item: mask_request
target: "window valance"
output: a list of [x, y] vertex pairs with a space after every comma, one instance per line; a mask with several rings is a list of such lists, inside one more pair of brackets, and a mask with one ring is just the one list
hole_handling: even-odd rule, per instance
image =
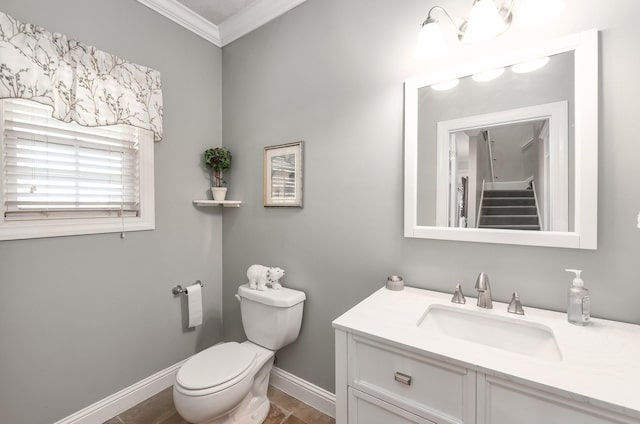
[[85, 126], [101, 126], [119, 124], [126, 124], [153, 131], [156, 142], [162, 138], [162, 115], [163, 111], [160, 72], [152, 69], [128, 62], [116, 56], [71, 39], [62, 34], [50, 32], [36, 25], [21, 22], [12, 17], [0, 12], [0, 98], [20, 98], [32, 100], [53, 107], [53, 117], [66, 122], [73, 121]]

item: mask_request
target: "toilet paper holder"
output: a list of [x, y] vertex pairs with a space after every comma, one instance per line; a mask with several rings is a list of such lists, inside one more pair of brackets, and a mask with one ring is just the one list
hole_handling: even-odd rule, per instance
[[[172, 291], [173, 295], [179, 295], [181, 294], [188, 295], [188, 289], [187, 287], [183, 288], [179, 283], [178, 285], [172, 288]], [[200, 280], [196, 280], [195, 284], [201, 285], [199, 286], [204, 287], [204, 285]]]

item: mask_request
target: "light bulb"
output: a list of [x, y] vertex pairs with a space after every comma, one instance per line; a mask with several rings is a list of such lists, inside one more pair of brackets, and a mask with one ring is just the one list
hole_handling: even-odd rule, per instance
[[421, 28], [418, 37], [417, 47], [415, 53], [416, 59], [423, 61], [428, 59], [431, 57], [436, 57], [444, 53], [445, 41], [444, 35], [438, 21], [431, 18], [428, 18], [426, 23]]
[[493, 0], [479, 0], [473, 5], [461, 42], [468, 44], [472, 44], [485, 42], [494, 38], [507, 29], [507, 23], [500, 15]]
[[517, 11], [518, 26], [525, 28], [538, 28], [547, 23], [552, 21], [563, 13], [566, 5], [564, 0], [523, 0]]

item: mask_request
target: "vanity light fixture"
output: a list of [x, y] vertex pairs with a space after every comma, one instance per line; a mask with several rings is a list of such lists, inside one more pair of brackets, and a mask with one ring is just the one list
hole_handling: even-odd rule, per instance
[[445, 91], [453, 88], [457, 86], [460, 80], [456, 79], [452, 79], [452, 80], [445, 81], [440, 83], [434, 84], [430, 86], [433, 90], [440, 91]]
[[566, 7], [566, 0], [520, 0], [517, 7], [518, 21], [518, 28], [539, 28], [543, 25], [552, 21], [563, 14]]
[[444, 51], [446, 42], [440, 21], [433, 16], [435, 11], [442, 13], [456, 30], [459, 41], [466, 44], [476, 44], [491, 40], [504, 32], [509, 28], [512, 18], [511, 10], [514, 0], [510, 0], [507, 7], [498, 4], [493, 0], [474, 0], [469, 18], [460, 25], [456, 24], [453, 19], [443, 7], [435, 6], [430, 9], [426, 18], [421, 25], [416, 53], [417, 59], [425, 59], [436, 56]]
[[485, 82], [493, 80], [499, 77], [504, 73], [505, 69], [504, 66], [500, 68], [492, 69], [478, 73], [474, 74], [472, 77], [473, 80], [477, 82]]
[[463, 33], [461, 41], [466, 44], [474, 44], [489, 41], [506, 31], [510, 25], [511, 21], [511, 10], [505, 10], [505, 17], [501, 16], [500, 12], [493, 0], [476, 0], [473, 5], [471, 10], [469, 19], [466, 23], [466, 28], [461, 28]]
[[451, 21], [451, 19], [445, 10], [439, 6], [435, 6], [429, 11], [429, 15], [422, 25], [418, 36], [418, 40], [415, 55], [417, 60], [426, 60], [431, 56], [436, 57], [441, 55], [444, 53], [446, 45], [445, 37], [441, 27], [438, 21], [431, 17], [432, 10], [441, 10]]
[[545, 57], [537, 58], [532, 60], [512, 65], [512, 70], [514, 73], [521, 74], [535, 71], [542, 68], [549, 62], [550, 58], [547, 56]]

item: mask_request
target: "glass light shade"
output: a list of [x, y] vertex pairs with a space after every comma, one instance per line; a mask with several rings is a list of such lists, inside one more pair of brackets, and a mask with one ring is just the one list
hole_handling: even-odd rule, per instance
[[432, 57], [436, 57], [444, 53], [445, 47], [445, 40], [444, 35], [438, 21], [431, 19], [430, 21], [421, 27], [418, 37], [418, 40], [415, 55], [418, 60], [426, 60]]
[[479, 0], [473, 5], [461, 42], [468, 44], [473, 44], [485, 42], [494, 38], [507, 29], [507, 24], [504, 19], [500, 16], [495, 4], [492, 0]]
[[484, 82], [493, 80], [499, 77], [504, 73], [505, 69], [503, 66], [502, 68], [498, 68], [489, 70], [479, 73], [472, 75], [472, 79], [477, 82]]
[[517, 10], [518, 27], [527, 28], [537, 28], [546, 23], [550, 22], [559, 16], [564, 12], [566, 6], [564, 0], [522, 0], [522, 1]]
[[451, 89], [457, 86], [460, 80], [456, 79], [451, 79], [453, 80], [445, 81], [440, 83], [434, 84], [430, 86], [433, 90], [439, 91], [443, 91]]
[[549, 57], [543, 57], [539, 58], [525, 62], [513, 65], [512, 68], [512, 72], [519, 74], [525, 73], [532, 72], [541, 68], [545, 66], [549, 61]]

